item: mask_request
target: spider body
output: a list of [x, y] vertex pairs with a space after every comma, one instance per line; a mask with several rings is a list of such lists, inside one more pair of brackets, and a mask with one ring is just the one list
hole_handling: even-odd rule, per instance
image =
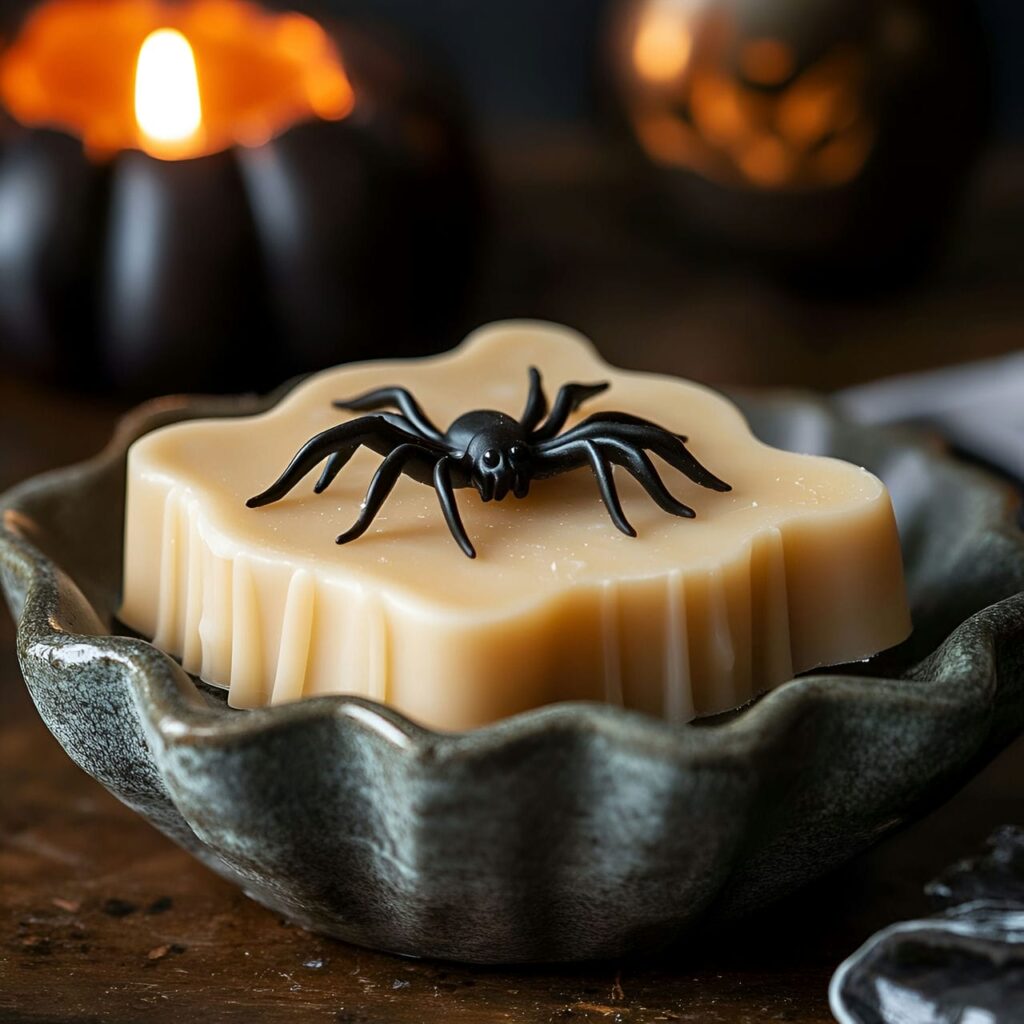
[[609, 388], [607, 383], [562, 385], [550, 410], [538, 370], [531, 367], [529, 397], [519, 420], [497, 410], [474, 410], [457, 417], [445, 432], [438, 429], [407, 390], [397, 387], [379, 388], [357, 397], [333, 403], [336, 408], [369, 413], [319, 433], [304, 444], [274, 484], [246, 502], [251, 509], [278, 501], [319, 464], [327, 460], [314, 489], [318, 494], [326, 489], [362, 445], [384, 456], [370, 484], [356, 524], [336, 539], [342, 545], [365, 533], [402, 474], [435, 489], [448, 528], [464, 553], [472, 559], [477, 554], [464, 528], [453, 491], [473, 486], [484, 502], [528, 495], [531, 481], [589, 466], [595, 475], [600, 495], [616, 528], [631, 537], [637, 534], [623, 513], [613, 479], [612, 465], [621, 466], [640, 482], [651, 498], [667, 513], [691, 519], [696, 513], [669, 493], [646, 452], [652, 452], [702, 486], [717, 491], [730, 491], [730, 486], [710, 472], [685, 447], [686, 438], [639, 417], [617, 412], [596, 413], [562, 434], [567, 417], [589, 399]]
[[483, 501], [501, 500], [511, 492], [517, 499], [527, 496], [532, 471], [528, 436], [519, 421], [501, 412], [490, 410], [477, 410], [462, 415], [452, 423], [445, 435], [445, 441], [455, 452], [465, 453], [463, 458], [454, 460], [453, 469], [458, 480], [470, 479], [461, 486], [475, 485]]

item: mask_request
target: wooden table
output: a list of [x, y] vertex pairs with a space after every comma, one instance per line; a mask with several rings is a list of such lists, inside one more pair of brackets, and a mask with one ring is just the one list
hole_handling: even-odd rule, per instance
[[[1024, 742], [1014, 745], [947, 806], [798, 896], [729, 933], [638, 961], [580, 967], [485, 969], [399, 959], [345, 946], [289, 926], [214, 876], [127, 810], [72, 764], [37, 719], [19, 677], [10, 622], [0, 619], [0, 1022], [185, 1021], [322, 1021], [343, 1024], [398, 1022], [602, 1022], [632, 1024], [678, 1020], [717, 1024], [780, 1020], [814, 1024], [829, 1021], [827, 986], [833, 968], [877, 927], [926, 909], [920, 887], [948, 862], [973, 850], [1001, 822], [1024, 822]], [[615, 362], [685, 372], [713, 383], [790, 384], [829, 388], [883, 374], [1009, 351], [1024, 339], [1024, 269], [1019, 248], [1024, 211], [1020, 153], [989, 165], [959, 238], [954, 259], [927, 288], [869, 304], [796, 300], [756, 280], [722, 274], [659, 244], [618, 246], [614, 216], [594, 216], [594, 194], [547, 184], [516, 189], [505, 212], [504, 234], [481, 289], [476, 319], [523, 313], [563, 318], [590, 331]], [[0, 382], [0, 485], [89, 454], [104, 441], [120, 408], [113, 402], [58, 394], [5, 377]], [[572, 160], [557, 160], [548, 179], [569, 181]]]

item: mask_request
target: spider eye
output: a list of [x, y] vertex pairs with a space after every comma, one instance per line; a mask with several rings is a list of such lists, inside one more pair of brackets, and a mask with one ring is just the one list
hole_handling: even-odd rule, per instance
[[482, 461], [485, 466], [489, 468], [494, 468], [499, 464], [500, 460], [499, 453], [494, 449], [488, 449], [483, 453]]
[[510, 450], [510, 458], [517, 460], [525, 456], [526, 450], [524, 446], [519, 444], [514, 444]]

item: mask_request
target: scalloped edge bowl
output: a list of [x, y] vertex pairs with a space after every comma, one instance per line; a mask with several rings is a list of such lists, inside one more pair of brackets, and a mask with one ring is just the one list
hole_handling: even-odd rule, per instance
[[463, 735], [428, 732], [386, 707], [361, 699], [329, 696], [248, 712], [234, 711], [145, 640], [113, 634], [120, 581], [126, 449], [134, 438], [167, 422], [210, 415], [249, 415], [271, 405], [281, 393], [266, 399], [165, 398], [127, 416], [107, 449], [91, 461], [29, 480], [0, 498], [0, 578], [15, 619], [22, 672], [42, 719], [77, 764], [178, 843], [258, 901], [310, 929], [393, 953], [487, 963], [582, 960], [618, 956], [675, 940], [697, 927], [720, 926], [817, 878], [948, 796], [1024, 727], [1024, 538], [1017, 527], [1014, 489], [912, 436], [848, 425], [821, 401], [782, 395], [739, 398], [756, 434], [777, 446], [836, 455], [867, 466], [889, 483], [900, 524], [916, 630], [910, 641], [866, 663], [790, 681], [739, 712], [680, 727], [608, 705], [556, 704]]

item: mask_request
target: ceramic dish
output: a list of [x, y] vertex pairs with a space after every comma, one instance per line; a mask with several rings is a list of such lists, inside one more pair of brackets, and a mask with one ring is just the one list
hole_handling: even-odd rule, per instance
[[728, 922], [816, 878], [946, 797], [1024, 727], [1024, 547], [1013, 490], [914, 438], [847, 425], [823, 404], [794, 396], [739, 399], [757, 434], [776, 446], [834, 454], [872, 469], [890, 485], [900, 525], [916, 632], [907, 643], [869, 662], [790, 681], [741, 712], [681, 727], [606, 705], [557, 704], [466, 734], [434, 734], [367, 700], [330, 696], [251, 712], [236, 712], [145, 640], [115, 634], [121, 570], [125, 451], [133, 438], [164, 423], [201, 416], [251, 414], [274, 400], [170, 399], [144, 406], [125, 421], [108, 449], [92, 461], [29, 481], [0, 498], [0, 573], [18, 628], [18, 650], [24, 676], [41, 716], [75, 762], [173, 839], [262, 903], [309, 928], [362, 944], [406, 954], [485, 962], [577, 960], [621, 955]]

